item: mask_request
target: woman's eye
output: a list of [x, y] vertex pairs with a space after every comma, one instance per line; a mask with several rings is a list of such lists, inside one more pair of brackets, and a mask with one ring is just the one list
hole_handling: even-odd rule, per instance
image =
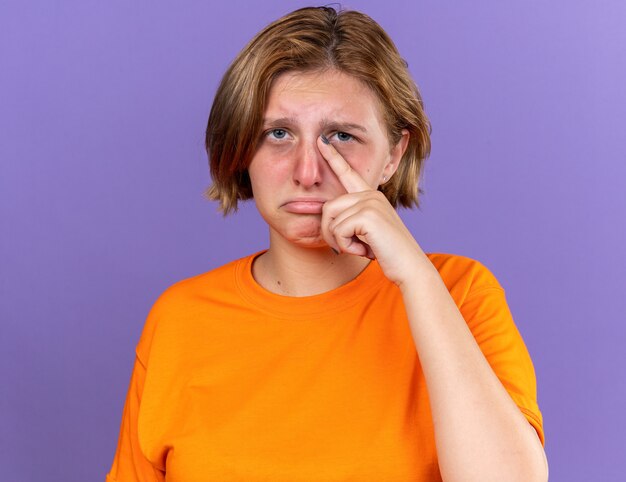
[[287, 135], [287, 131], [283, 129], [271, 129], [273, 130], [268, 131], [267, 135], [274, 138], [279, 140], [284, 139]]
[[337, 139], [341, 142], [345, 142], [349, 141], [353, 139], [353, 136], [347, 133], [343, 132], [337, 132], [336, 135]]

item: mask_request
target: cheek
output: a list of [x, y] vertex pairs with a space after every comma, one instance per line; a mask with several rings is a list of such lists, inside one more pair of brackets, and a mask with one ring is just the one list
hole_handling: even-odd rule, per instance
[[267, 152], [270, 150], [264, 149], [264, 151], [258, 153], [252, 161], [248, 170], [253, 188], [262, 189], [267, 186], [279, 184], [289, 172], [289, 165], [285, 155], [282, 156], [275, 152]]
[[339, 152], [353, 169], [360, 174], [363, 179], [374, 188], [378, 186], [379, 178], [385, 164], [385, 160], [389, 157], [384, 150], [378, 149], [373, 149], [366, 145], [358, 145], [349, 149], [344, 147], [343, 152]]

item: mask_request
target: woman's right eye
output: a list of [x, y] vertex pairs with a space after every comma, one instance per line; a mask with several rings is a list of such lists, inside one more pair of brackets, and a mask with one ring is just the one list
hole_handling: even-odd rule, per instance
[[284, 129], [277, 128], [275, 129], [268, 130], [266, 134], [267, 136], [277, 140], [281, 140], [285, 138], [287, 135], [287, 131]]

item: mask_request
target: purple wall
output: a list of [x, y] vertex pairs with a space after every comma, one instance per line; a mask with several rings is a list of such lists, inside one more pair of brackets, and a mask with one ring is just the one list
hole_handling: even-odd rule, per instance
[[[202, 135], [214, 90], [228, 63], [258, 28], [305, 2], [229, 2], [18, 1], [0, 3], [0, 385], [0, 479], [10, 481], [103, 481], [113, 458], [136, 343], [147, 313], [157, 296], [170, 284], [267, 246], [266, 230], [250, 204], [226, 221], [200, 195], [209, 182]], [[626, 1], [457, 2], [454, 7], [438, 1], [354, 0], [345, 6], [363, 10], [379, 21], [397, 42], [422, 91], [433, 126], [433, 151], [426, 168], [422, 211], [403, 211], [404, 219], [426, 252], [451, 252], [477, 258], [491, 269], [506, 289], [509, 304], [535, 362], [552, 481], [624, 481], [626, 366], [626, 252], [626, 141]]]

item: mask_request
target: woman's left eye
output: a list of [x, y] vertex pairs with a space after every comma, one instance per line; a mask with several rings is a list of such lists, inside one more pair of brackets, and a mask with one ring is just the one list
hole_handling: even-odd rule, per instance
[[351, 135], [347, 133], [343, 132], [338, 132], [335, 134], [337, 139], [341, 142], [346, 142], [354, 139], [355, 138]]

